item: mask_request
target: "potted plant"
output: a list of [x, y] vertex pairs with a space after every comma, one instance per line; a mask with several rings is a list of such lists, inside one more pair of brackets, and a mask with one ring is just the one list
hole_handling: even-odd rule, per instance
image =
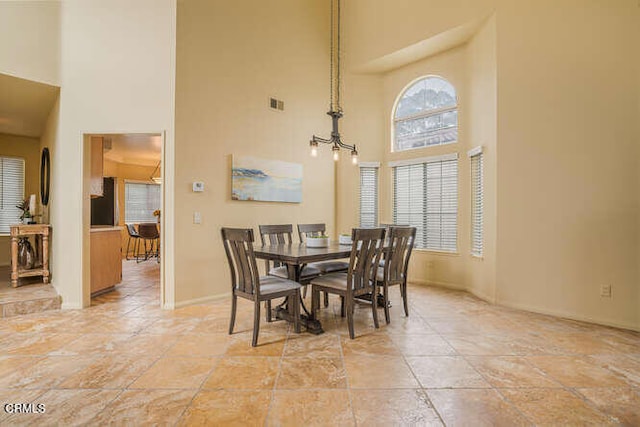
[[351, 234], [343, 233], [342, 232], [339, 236], [339, 244], [344, 245], [351, 245], [352, 243], [352, 238]]
[[323, 235], [315, 236], [308, 236], [307, 239], [306, 243], [307, 247], [328, 247], [330, 242], [330, 240], [329, 236], [322, 234]]
[[16, 204], [16, 208], [20, 209], [21, 211], [19, 218], [23, 224], [28, 224], [32, 222], [32, 218], [29, 207], [29, 199], [25, 199], [17, 205]]

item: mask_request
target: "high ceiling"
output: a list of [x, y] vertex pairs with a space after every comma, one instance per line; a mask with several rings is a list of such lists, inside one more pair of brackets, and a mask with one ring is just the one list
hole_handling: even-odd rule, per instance
[[155, 166], [161, 160], [161, 153], [162, 139], [160, 134], [137, 133], [135, 134], [108, 134], [104, 135], [106, 143], [105, 145], [104, 158], [115, 162], [147, 166]]
[[4, 74], [0, 74], [0, 133], [32, 137], [37, 137], [41, 136], [49, 114], [59, 93], [58, 87], [19, 78]]

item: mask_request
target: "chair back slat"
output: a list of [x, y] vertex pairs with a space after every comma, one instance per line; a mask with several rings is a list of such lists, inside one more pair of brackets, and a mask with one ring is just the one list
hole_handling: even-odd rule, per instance
[[221, 232], [227, 258], [231, 272], [232, 284], [232, 291], [246, 294], [259, 296], [259, 275], [253, 250], [253, 246], [254, 238], [252, 229], [244, 229], [222, 228]]
[[298, 224], [297, 227], [298, 231], [299, 239], [301, 243], [305, 243], [308, 236], [314, 237], [318, 237], [324, 235], [326, 231], [326, 225], [322, 223], [317, 224]]
[[352, 248], [347, 276], [347, 283], [352, 285], [347, 287], [347, 293], [351, 292], [355, 296], [370, 292], [375, 281], [378, 267], [383, 249], [385, 232], [384, 228], [364, 229], [359, 228], [352, 231]]
[[293, 228], [292, 224], [285, 224], [281, 225], [259, 225], [259, 229], [261, 238], [262, 245], [269, 244], [273, 245], [276, 244], [292, 244], [292, 238]]
[[385, 251], [385, 255], [384, 276], [389, 283], [402, 283], [405, 279], [407, 272], [408, 264], [415, 241], [416, 227], [392, 226], [388, 237], [388, 245]]
[[[280, 225], [259, 225], [259, 229], [262, 245], [292, 244], [292, 240], [293, 228], [292, 224], [284, 224]], [[269, 272], [271, 264], [269, 260], [265, 260], [265, 266], [266, 272]], [[273, 267], [279, 267], [283, 265], [283, 263], [276, 261], [272, 261]]]

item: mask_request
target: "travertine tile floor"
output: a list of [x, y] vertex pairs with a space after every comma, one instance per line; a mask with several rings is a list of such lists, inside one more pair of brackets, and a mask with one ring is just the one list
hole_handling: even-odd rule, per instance
[[[340, 317], [336, 299], [320, 318], [327, 332], [320, 336], [296, 334], [283, 321], [262, 325], [259, 348], [251, 348], [252, 306], [241, 300], [235, 335], [227, 336], [229, 300], [166, 311], [159, 309], [158, 263], [148, 262], [140, 264], [124, 263], [125, 282], [117, 291], [97, 298], [91, 308], [80, 311], [58, 311], [0, 320], [0, 425], [290, 425], [586, 425], [640, 425], [640, 334], [491, 306], [465, 293], [426, 287], [410, 286], [410, 318], [402, 316], [397, 290], [393, 291], [392, 323], [374, 331], [369, 306], [356, 307], [356, 340], [349, 340], [345, 321]], [[45, 403], [45, 414], [6, 414], [4, 403]]]

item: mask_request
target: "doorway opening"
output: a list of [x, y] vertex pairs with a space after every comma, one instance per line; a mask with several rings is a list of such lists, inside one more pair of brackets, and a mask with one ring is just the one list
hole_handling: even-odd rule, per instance
[[161, 225], [163, 196], [162, 162], [164, 137], [162, 133], [115, 133], [111, 134], [86, 134], [84, 139], [89, 159], [85, 158], [85, 165], [89, 170], [87, 186], [89, 190], [88, 200], [89, 222], [89, 274], [84, 281], [83, 293], [92, 305], [111, 303], [122, 303], [128, 305], [159, 306], [161, 301], [162, 229]]

